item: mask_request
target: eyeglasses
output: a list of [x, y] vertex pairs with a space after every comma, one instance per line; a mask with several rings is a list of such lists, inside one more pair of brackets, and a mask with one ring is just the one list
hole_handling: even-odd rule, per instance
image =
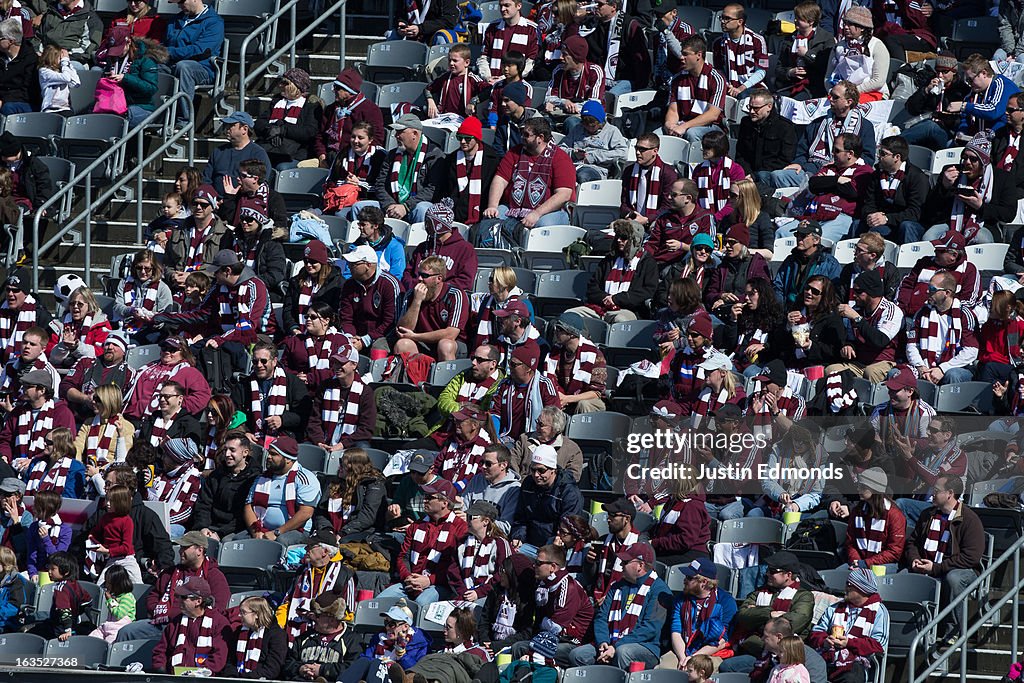
[[520, 361], [510, 361], [509, 363], [509, 367], [512, 368], [516, 368], [524, 365], [526, 364]]
[[254, 364], [261, 365], [267, 365], [273, 360], [270, 358], [254, 358], [253, 360]]
[[679, 192], [671, 192], [667, 195], [670, 199], [674, 199], [675, 197], [680, 196], [687, 193]]
[[813, 295], [818, 296], [822, 294], [822, 290], [811, 286], [807, 286], [804, 290], [805, 292], [809, 292]]
[[472, 356], [471, 359], [472, 362], [480, 363], [481, 364], [487, 362], [491, 362], [491, 359], [484, 357]]
[[421, 271], [417, 273], [417, 275], [420, 279], [428, 279], [438, 274], [433, 273], [425, 272], [424, 272]]
[[172, 347], [162, 346], [160, 349], [161, 353], [174, 353], [180, 350], [180, 349]]
[[933, 294], [939, 291], [949, 291], [949, 289], [947, 288], [942, 288], [929, 285], [927, 290], [929, 294]]
[[749, 104], [749, 111], [758, 111], [766, 107], [770, 106], [773, 102], [767, 102], [759, 105]]
[[721, 18], [721, 23], [723, 24], [730, 23], [736, 21], [740, 21], [742, 18], [737, 17], [722, 15]]
[[87, 307], [87, 303], [84, 301], [78, 300], [71, 302], [68, 304], [70, 308], [78, 308]]
[[173, 398], [180, 396], [180, 394], [169, 394], [160, 393], [158, 396], [158, 400], [164, 400], [168, 401]]
[[956, 72], [957, 68], [939, 68], [937, 69], [936, 70], [937, 74], [943, 74], [952, 73]]
[[445, 496], [438, 494], [431, 494], [423, 498], [424, 502], [434, 501], [435, 500], [449, 500]]
[[538, 559], [534, 562], [534, 566], [536, 567], [540, 567], [543, 565], [552, 565], [556, 564], [550, 561], [542, 561]]
[[936, 434], [942, 432], [943, 430], [939, 428], [931, 427], [933, 426], [928, 426], [926, 431], [930, 434]]
[[492, 467], [497, 465], [499, 463], [496, 461], [489, 461], [485, 460], [480, 462], [481, 466], [487, 468]]
[[685, 335], [688, 339], [702, 338], [704, 336], [699, 333], [693, 332], [691, 331], [687, 331]]
[[151, 266], [145, 265], [137, 265], [134, 269], [140, 272], [150, 272], [154, 270], [155, 269]]
[[202, 201], [193, 201], [192, 204], [193, 207], [203, 208], [207, 208], [212, 206], [210, 203]]
[[644, 153], [648, 151], [660, 149], [656, 147], [643, 147], [638, 144], [634, 146], [638, 154]]
[[552, 470], [551, 469], [543, 466], [534, 466], [530, 468], [531, 473], [538, 474], [545, 474]]
[[197, 601], [202, 600], [202, 597], [198, 595], [188, 595], [186, 596], [179, 596], [183, 600]]
[[47, 438], [48, 439], [44, 439], [44, 445], [48, 446], [52, 446], [54, 442], [52, 440]]
[[834, 93], [829, 93], [828, 98], [829, 99], [834, 101], [837, 100], [846, 99], [844, 95], [842, 95]]

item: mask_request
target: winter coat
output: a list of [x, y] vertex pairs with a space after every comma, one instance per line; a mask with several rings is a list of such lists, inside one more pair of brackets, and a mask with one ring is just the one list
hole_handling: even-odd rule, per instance
[[152, 102], [159, 88], [159, 65], [167, 63], [168, 56], [166, 48], [157, 41], [136, 39], [136, 55], [121, 83], [128, 106], [136, 106], [148, 111], [154, 111], [157, 106]]
[[184, 12], [179, 13], [168, 27], [166, 42], [171, 65], [181, 61], [196, 61], [205, 67], [211, 78], [215, 76], [213, 58], [219, 57], [225, 36], [224, 22], [212, 6], [206, 5], [199, 17], [191, 18]]
[[4, 104], [19, 102], [29, 104], [35, 109], [39, 104], [41, 97], [38, 75], [38, 57], [27, 41], [22, 46], [17, 57], [11, 61], [0, 59], [0, 99]]
[[886, 175], [877, 169], [873, 171], [868, 189], [863, 198], [862, 213], [865, 217], [872, 213], [881, 212], [886, 215], [886, 225], [893, 235], [903, 221], [917, 222], [920, 218], [929, 190], [929, 178], [921, 169], [907, 162], [903, 178], [896, 190], [891, 202], [886, 201], [880, 182]]
[[80, 63], [87, 64], [91, 62], [103, 36], [103, 23], [87, 0], [83, 0], [77, 11], [65, 16], [56, 6], [52, 6], [43, 16], [39, 29], [39, 41], [42, 46], [53, 45], [67, 50], [71, 59]]
[[[260, 650], [260, 658], [255, 670], [248, 672], [239, 672], [237, 666], [237, 655], [234, 646], [230, 651], [227, 664], [221, 672], [222, 676], [235, 678], [250, 679], [275, 680], [281, 678], [286, 659], [289, 651], [287, 634], [275, 621], [271, 621], [264, 632]], [[235, 634], [235, 638], [231, 644], [236, 645], [241, 628]]]
[[792, 310], [802, 295], [803, 289], [810, 277], [817, 275], [824, 276], [835, 283], [841, 273], [841, 267], [831, 253], [819, 246], [818, 251], [806, 261], [802, 254], [794, 250], [784, 261], [775, 276], [773, 284], [777, 297], [782, 303], [785, 310]]
[[204, 481], [198, 499], [193, 509], [191, 524], [194, 530], [208, 529], [215, 532], [222, 537], [245, 530], [242, 512], [252, 485], [262, 472], [259, 463], [256, 459], [250, 459], [248, 465], [238, 475], [218, 466]]
[[704, 294], [705, 305], [709, 307], [725, 293], [732, 293], [738, 295], [743, 295], [747, 283], [755, 278], [771, 279], [770, 270], [764, 257], [759, 254], [751, 253], [747, 259], [736, 259], [729, 257], [723, 258], [719, 266], [713, 272]]
[[780, 115], [774, 108], [768, 118], [761, 122], [755, 122], [747, 115], [740, 121], [735, 159], [747, 174], [751, 176], [760, 171], [773, 171], [781, 169], [793, 160], [797, 140], [795, 125]]
[[363, 540], [366, 535], [375, 531], [384, 531], [387, 500], [385, 480], [375, 477], [365, 477], [356, 486], [355, 509], [351, 517], [342, 527], [335, 529], [328, 514], [328, 503], [330, 498], [323, 496], [316, 512], [314, 527], [318, 529], [326, 529], [337, 534], [340, 539], [358, 534], [361, 538], [348, 540]]
[[579, 487], [567, 470], [559, 469], [554, 483], [551, 488], [544, 490], [539, 488], [532, 476], [522, 483], [516, 513], [511, 527], [510, 540], [519, 540], [539, 547], [552, 542], [561, 519], [568, 515], [577, 514], [582, 510], [583, 502]]
[[[164, 258], [164, 266], [166, 270], [171, 271], [177, 270], [182, 272], [185, 268], [185, 259], [188, 249], [188, 243], [186, 231], [194, 228], [194, 220], [189, 218], [181, 229], [173, 231], [169, 240]], [[203, 263], [212, 263], [230, 227], [220, 218], [213, 216], [213, 230], [203, 245]]]
[[[161, 636], [153, 651], [152, 660], [152, 670], [164, 673], [173, 673], [172, 657], [183, 630], [185, 631], [183, 640], [184, 644], [182, 666], [192, 667], [196, 665], [196, 648], [200, 635], [201, 619], [190, 619], [187, 627], [183, 626], [180, 613], [164, 628]], [[228, 649], [233, 640], [233, 632], [225, 616], [219, 612], [207, 609], [205, 616], [212, 618], [212, 648], [203, 666], [215, 672], [221, 671], [231, 659], [233, 652]]]
[[22, 164], [18, 171], [19, 177], [18, 183], [13, 190], [14, 197], [27, 199], [33, 211], [52, 197], [56, 191], [47, 166], [32, 153], [22, 148]]
[[220, 242], [220, 249], [234, 250], [236, 239], [240, 238], [245, 250], [255, 243], [255, 255], [254, 262], [252, 267], [256, 274], [267, 286], [271, 293], [281, 294], [281, 284], [285, 281], [287, 273], [287, 260], [285, 256], [283, 245], [272, 237], [272, 228], [264, 228], [254, 237], [244, 235], [244, 229], [236, 226], [235, 230], [225, 233]]
[[[301, 282], [306, 276], [305, 272], [301, 272], [289, 280], [282, 311], [284, 327], [289, 333], [298, 330], [305, 331], [304, 327], [299, 325], [298, 317], [301, 312], [298, 301], [301, 291]], [[311, 298], [311, 304], [322, 301], [330, 306], [333, 310], [337, 310], [340, 300], [341, 291], [344, 280], [339, 269], [333, 265], [326, 281]]]
[[309, 96], [304, 103], [297, 122], [293, 124], [283, 121], [271, 125], [266, 117], [256, 121], [255, 130], [262, 147], [266, 150], [272, 162], [278, 163], [302, 160], [316, 156], [312, 146], [319, 129], [319, 123], [323, 114], [323, 104], [317, 97]]

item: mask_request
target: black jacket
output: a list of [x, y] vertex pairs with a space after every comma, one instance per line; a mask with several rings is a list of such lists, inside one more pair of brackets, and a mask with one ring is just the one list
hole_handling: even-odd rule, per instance
[[[268, 194], [268, 206], [269, 216], [276, 226], [287, 226], [290, 222], [289, 216], [283, 196], [271, 187]], [[222, 220], [230, 225], [238, 226], [239, 194], [226, 195], [223, 199], [217, 214]]]
[[[641, 320], [650, 318], [650, 311], [647, 303], [653, 296], [659, 281], [659, 272], [658, 263], [649, 255], [644, 255], [639, 259], [635, 273], [628, 289], [612, 296], [613, 300], [619, 308], [633, 311]], [[600, 262], [588, 284], [587, 299], [589, 303], [600, 304], [606, 295], [605, 284], [607, 276], [618, 257], [611, 253]]]
[[[274, 619], [269, 625], [264, 632], [260, 650], [261, 654], [259, 662], [254, 671], [238, 673], [235, 647], [231, 648], [228, 658], [228, 663], [220, 675], [232, 678], [274, 680], [280, 679], [289, 652], [287, 634]], [[236, 644], [238, 632], [236, 631]]]
[[[1017, 208], [1017, 195], [1012, 176], [1005, 171], [993, 168], [993, 185], [990, 202], [983, 204], [980, 210], [980, 218], [984, 227], [992, 231], [995, 238], [999, 239], [998, 223], [1011, 223], [1015, 217]], [[925, 226], [940, 224], [949, 224], [955, 197], [954, 188], [946, 189], [940, 177], [931, 189], [928, 195], [920, 223]]]
[[[1010, 175], [1017, 190], [1017, 198], [1024, 196], [1024, 150], [1019, 150], [1010, 169], [1007, 171]], [[992, 150], [991, 157], [993, 165], [1002, 159], [1009, 142], [1009, 132], [1007, 127], [1004, 127], [997, 132], [992, 140]]]
[[[203, 431], [197, 419], [182, 408], [175, 417], [171, 425], [166, 431], [165, 439], [180, 438], [192, 438], [197, 444], [202, 442]], [[158, 412], [144, 415], [135, 436], [136, 441], [142, 441], [149, 442]]]
[[[281, 416], [282, 424], [281, 431], [285, 432], [302, 442], [306, 423], [308, 419], [312, 400], [309, 395], [307, 385], [295, 375], [285, 370], [286, 383], [285, 410]], [[235, 405], [246, 413], [246, 427], [251, 431], [257, 431], [255, 422], [251, 408], [252, 399], [250, 394], [251, 382], [255, 375], [249, 375], [241, 378], [232, 386], [231, 396]]]
[[[298, 302], [301, 290], [301, 283], [305, 276], [305, 272], [301, 272], [289, 279], [282, 312], [282, 316], [284, 328], [289, 332], [297, 330], [306, 331], [299, 326], [298, 318], [300, 311]], [[336, 312], [340, 302], [341, 289], [344, 282], [339, 268], [333, 266], [324, 284], [311, 298], [311, 303], [321, 301], [326, 303]]]
[[293, 161], [299, 161], [316, 156], [312, 148], [313, 140], [318, 135], [323, 106], [318, 98], [310, 97], [305, 102], [296, 123], [279, 122], [271, 125], [266, 117], [256, 121], [257, 140], [266, 151], [272, 163], [276, 164]]
[[196, 530], [209, 529], [222, 537], [245, 530], [242, 514], [248, 494], [253, 483], [260, 475], [260, 464], [254, 459], [250, 459], [248, 466], [236, 475], [219, 466], [204, 481], [191, 518], [192, 528]]
[[[441, 30], [453, 30], [458, 23], [460, 12], [457, 0], [436, 0], [430, 3], [425, 20], [420, 26], [420, 32], [418, 40], [429, 45], [433, 44], [434, 34]], [[398, 22], [409, 23], [409, 18], [405, 10], [406, 2], [399, 2], [394, 4], [397, 8], [396, 21], [392, 24], [397, 26]], [[421, 1], [420, 7], [424, 6]]]
[[243, 252], [240, 256], [244, 258], [249, 249], [255, 245], [255, 259], [252, 268], [256, 274], [267, 286], [271, 294], [280, 297], [282, 293], [281, 285], [287, 277], [287, 262], [282, 244], [272, 238], [272, 228], [264, 228], [254, 237], [244, 237], [242, 228], [238, 227], [225, 233], [220, 243], [220, 249], [235, 250], [235, 242], [238, 237], [241, 241]]
[[361, 480], [356, 487], [356, 499], [354, 516], [340, 529], [334, 529], [327, 511], [328, 496], [323, 496], [316, 512], [314, 527], [318, 529], [327, 529], [342, 538], [360, 534], [360, 538], [347, 540], [364, 540], [369, 533], [385, 530], [385, 514], [387, 506], [386, 488], [384, 479], [372, 477], [368, 477]]
[[[467, 222], [470, 195], [468, 185], [465, 191], [459, 191], [457, 165], [458, 150], [448, 155], [446, 162], [447, 172], [440, 187], [439, 197], [451, 197], [454, 201], [455, 220], [463, 223]], [[481, 172], [481, 189], [479, 198], [481, 215], [487, 204], [491, 181], [496, 174], [498, 164], [500, 160], [493, 147], [485, 145], [481, 145], [484, 154]]]
[[308, 632], [297, 641], [293, 647], [289, 649], [283, 672], [280, 678], [286, 680], [302, 680], [297, 672], [303, 663], [320, 663], [320, 677], [330, 681], [337, 680], [340, 674], [361, 655], [362, 651], [357, 633], [349, 622], [341, 639], [324, 644], [321, 635], [314, 630]]
[[33, 109], [37, 109], [41, 99], [40, 88], [38, 76], [38, 57], [27, 41], [23, 45], [16, 59], [9, 61], [5, 59], [0, 59], [0, 99], [5, 103], [23, 102], [32, 105]]
[[[137, 561], [143, 570], [142, 574], [147, 583], [151, 583], [156, 579], [150, 578], [145, 570], [147, 557], [155, 563], [157, 573], [174, 566], [174, 554], [169, 535], [157, 513], [146, 506], [140, 494], [136, 491], [129, 515], [134, 524], [133, 544], [135, 548]], [[106, 511], [101, 507], [92, 514], [78, 533], [74, 535], [71, 550], [76, 557], [84, 557], [85, 541]]]
[[[622, 25], [618, 32], [624, 36], [619, 46], [618, 59], [614, 75], [614, 81], [629, 80], [634, 90], [645, 89], [650, 82], [653, 69], [646, 36], [642, 24], [635, 18], [629, 15], [621, 17]], [[579, 35], [584, 35], [588, 45], [587, 61], [604, 68], [608, 53], [609, 34], [614, 20], [604, 21], [590, 21], [591, 17], [585, 17]]]
[[550, 489], [541, 490], [530, 476], [522, 484], [516, 513], [511, 526], [510, 539], [541, 546], [552, 542], [561, 519], [568, 515], [580, 513], [583, 502], [582, 495], [576, 482], [567, 470], [559, 468], [555, 481]]
[[793, 123], [780, 115], [774, 108], [769, 117], [762, 122], [755, 122], [748, 116], [743, 117], [740, 124], [736, 149], [736, 158], [748, 175], [761, 171], [773, 171], [782, 169], [793, 160], [796, 144], [796, 129]]
[[958, 78], [940, 95], [929, 92], [930, 85], [928, 83], [917, 89], [906, 101], [906, 111], [914, 117], [931, 113], [931, 119], [948, 131], [952, 132], [960, 125], [961, 114], [936, 115], [941, 100], [942, 111], [948, 111], [947, 105], [953, 102], [963, 102], [968, 97], [970, 90], [969, 86], [961, 79]]
[[863, 216], [876, 212], [885, 213], [887, 218], [886, 226], [895, 231], [903, 221], [919, 222], [929, 190], [929, 179], [922, 170], [907, 162], [903, 178], [896, 190], [892, 202], [887, 201], [880, 184], [884, 174], [876, 168], [871, 177], [870, 188], [863, 200], [862, 211]]
[[1004, 272], [1012, 274], [1017, 274], [1024, 273], [1024, 227], [1020, 227], [1014, 233], [1009, 242], [1009, 247], [1004, 260]]
[[[884, 263], [880, 266], [884, 290], [883, 297], [895, 302], [901, 280], [899, 271], [893, 263]], [[836, 283], [836, 293], [839, 300], [845, 302], [849, 300], [849, 292], [854, 277], [863, 271], [854, 263], [850, 263], [843, 266], [838, 283]]]
[[[750, 233], [750, 242], [748, 246], [751, 249], [774, 249], [775, 233], [776, 228], [766, 211], [761, 211], [753, 223], [747, 226]], [[722, 219], [718, 226], [718, 232], [723, 234], [736, 224], [744, 223], [743, 217], [735, 209]]]
[[18, 197], [23, 197], [28, 200], [34, 211], [55, 194], [55, 188], [46, 165], [36, 158], [34, 154], [23, 148], [22, 153], [22, 164], [18, 172], [19, 176], [19, 183], [13, 190], [13, 196]]
[[807, 349], [803, 358], [796, 358], [796, 346], [786, 323], [776, 330], [776, 338], [770, 341], [770, 345], [776, 355], [784, 360], [788, 368], [798, 368], [819, 365], [828, 365], [840, 360], [839, 351], [846, 342], [846, 330], [840, 316], [836, 313], [829, 313], [812, 320], [810, 332], [811, 347]]
[[[834, 35], [820, 26], [815, 29], [814, 34], [808, 43], [808, 49], [803, 58], [807, 72], [805, 89], [795, 95], [799, 99], [805, 99], [800, 95], [807, 95], [811, 97], [824, 97], [826, 93], [824, 86], [824, 82], [831, 51], [836, 43]], [[788, 70], [796, 66], [796, 56], [792, 51], [795, 34], [783, 38], [780, 43], [774, 75], [776, 91], [784, 91], [780, 94], [792, 96], [787, 90], [794, 82], [788, 75]]]

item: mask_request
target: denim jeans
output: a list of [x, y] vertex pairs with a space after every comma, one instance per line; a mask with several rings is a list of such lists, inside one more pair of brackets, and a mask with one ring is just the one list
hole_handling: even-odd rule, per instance
[[744, 498], [727, 504], [721, 505], [705, 502], [705, 507], [708, 514], [711, 518], [721, 521], [725, 521], [735, 519], [740, 519], [744, 516], [746, 506], [750, 504]]
[[[659, 661], [659, 656], [639, 643], [628, 643], [616, 646], [612, 665], [623, 670], [628, 670], [630, 665], [635, 662], [642, 662], [648, 670], [656, 667]], [[596, 649], [594, 645], [586, 644], [575, 648], [569, 652], [568, 659], [571, 666], [588, 666], [596, 663]]]
[[[910, 221], [905, 221], [900, 226], [903, 233], [903, 243], [917, 242], [922, 241], [928, 241], [939, 239], [950, 229], [948, 225], [935, 225], [925, 230], [923, 226], [919, 223]], [[977, 234], [969, 244], [986, 244], [994, 242], [994, 238], [990, 230], [984, 228], [980, 228]]]
[[936, 151], [950, 147], [951, 140], [947, 130], [932, 120], [924, 120], [903, 131], [902, 135], [909, 144], [922, 146]]
[[155, 625], [148, 619], [134, 621], [122, 627], [118, 632], [115, 642], [122, 642], [134, 640], [159, 639], [162, 635], [164, 627]]
[[34, 111], [30, 104], [23, 102], [8, 101], [4, 103], [2, 107], [0, 107], [0, 114], [5, 116], [13, 114], [28, 113]]
[[940, 383], [942, 385], [954, 384], [966, 382], [970, 382], [974, 380], [973, 372], [967, 368], [950, 368], [944, 375]]
[[130, 105], [128, 108], [127, 117], [129, 125], [129, 129], [133, 129], [140, 125], [144, 120], [150, 116], [153, 112], [137, 105]]
[[709, 126], [689, 127], [684, 134], [684, 138], [690, 143], [691, 147], [695, 145], [700, 146], [703, 136], [712, 131], [722, 131], [721, 127], [714, 125]]
[[[842, 214], [832, 220], [821, 222], [822, 230], [822, 237], [835, 243], [846, 238], [850, 233], [853, 220], [850, 216]], [[776, 231], [776, 237], [787, 237], [792, 236], [794, 231], [799, 224], [800, 220], [793, 218], [789, 218], [778, 221], [778, 227]]]
[[[559, 210], [544, 215], [540, 218], [534, 227], [545, 227], [555, 225], [567, 225], [571, 222], [568, 213], [564, 210]], [[508, 207], [501, 204], [498, 208], [498, 218], [503, 219], [508, 217]]]
[[179, 90], [188, 96], [182, 104], [178, 116], [178, 123], [184, 123], [190, 119], [196, 87], [213, 84], [213, 76], [207, 68], [199, 62], [191, 60], [183, 60], [173, 64], [173, 75], [179, 79]]
[[908, 498], [899, 498], [895, 501], [897, 506], [903, 513], [907, 521], [907, 528], [912, 528], [916, 525], [923, 511], [932, 506], [932, 502]]
[[[429, 586], [416, 597], [414, 601], [422, 608], [428, 607], [430, 604], [444, 600], [451, 596], [451, 592], [446, 586]], [[400, 583], [389, 586], [378, 594], [377, 598], [400, 598], [413, 599], [407, 593], [403, 585]]]
[[771, 172], [771, 186], [775, 188], [797, 187], [801, 185], [807, 177], [807, 173], [802, 170], [793, 170], [782, 169]]

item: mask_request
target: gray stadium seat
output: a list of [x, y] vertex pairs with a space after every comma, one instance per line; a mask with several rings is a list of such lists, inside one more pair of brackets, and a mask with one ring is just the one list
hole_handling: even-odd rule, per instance
[[472, 360], [467, 358], [450, 361], [439, 361], [434, 363], [432, 367], [428, 384], [435, 386], [446, 386], [457, 375], [463, 371], [469, 369], [472, 365]]
[[[69, 185], [75, 174], [75, 166], [72, 162], [62, 158], [50, 156], [37, 156], [36, 158], [46, 165], [55, 188], [58, 191]], [[74, 199], [73, 189], [64, 195], [59, 208], [59, 221], [66, 221], [70, 216], [72, 206]]]
[[80, 85], [70, 89], [69, 94], [70, 105], [73, 112], [80, 115], [90, 113], [95, 103], [95, 95], [96, 87], [103, 74], [102, 72], [90, 70], [86, 71], [81, 70], [77, 72], [80, 80]]
[[425, 44], [415, 41], [398, 40], [400, 41], [384, 41], [372, 44], [367, 49], [366, 60], [361, 69], [364, 79], [381, 85], [409, 81], [419, 77], [427, 55], [427, 48]]
[[564, 671], [562, 680], [567, 682], [586, 683], [624, 683], [625, 679], [625, 672], [617, 667], [596, 664], [585, 666], [568, 668]]
[[656, 356], [653, 335], [656, 325], [656, 321], [639, 321], [634, 321], [615, 323], [609, 327], [606, 341], [603, 349], [607, 363], [617, 367], [625, 367], [645, 358], [653, 360]]
[[31, 151], [41, 155], [57, 155], [57, 142], [63, 134], [65, 123], [65, 118], [57, 114], [37, 112], [10, 115], [4, 118], [3, 125], [4, 132], [9, 132]]
[[305, 468], [314, 472], [319, 472], [324, 471], [327, 457], [326, 451], [318, 445], [310, 443], [298, 443], [298, 462]]
[[133, 370], [137, 370], [152, 362], [159, 360], [160, 356], [160, 347], [156, 344], [150, 344], [131, 348], [126, 355], [126, 360], [128, 364]]
[[747, 517], [742, 519], [727, 520], [719, 524], [717, 543], [748, 543], [771, 544], [782, 544], [785, 533], [785, 525], [779, 519]]
[[266, 591], [260, 590], [253, 590], [251, 591], [247, 591], [233, 592], [229, 600], [228, 609], [229, 609], [239, 606], [244, 600], [250, 597], [263, 597], [267, 595]]
[[319, 207], [322, 201], [323, 192], [322, 188], [330, 173], [328, 169], [312, 168], [296, 168], [276, 173], [275, 189], [284, 199], [289, 212], [295, 212], [312, 207]]
[[0, 635], [0, 664], [14, 664], [18, 657], [42, 656], [46, 646], [46, 639], [36, 635], [27, 633], [9, 633]]
[[153, 651], [159, 640], [155, 639], [148, 639], [144, 640], [132, 640], [114, 643], [110, 647], [106, 662], [107, 666], [123, 667], [133, 663], [139, 663], [147, 670], [151, 669]]
[[217, 560], [231, 587], [245, 586], [249, 589], [270, 589], [271, 569], [280, 562], [285, 548], [275, 541], [264, 539], [238, 539], [238, 540], [222, 542]]
[[[388, 611], [392, 607], [396, 605], [401, 598], [372, 598], [358, 602], [356, 607], [353, 625], [357, 632], [377, 632], [383, 628], [383, 618], [381, 614]], [[408, 599], [405, 605], [413, 612], [414, 620], [418, 610], [418, 604]]]
[[62, 668], [85, 668], [91, 665], [106, 664], [109, 646], [105, 640], [85, 635], [73, 635], [65, 641], [54, 639], [48, 640], [43, 655], [43, 657], [59, 659], [63, 662]]
[[[57, 143], [63, 157], [73, 161], [82, 170], [127, 134], [127, 119], [111, 114], [89, 114], [69, 117], [65, 122], [64, 135]], [[105, 168], [92, 172], [93, 183], [100, 179], [113, 180], [122, 173], [124, 164], [124, 147], [121, 152], [108, 159]]]
[[991, 383], [972, 381], [939, 386], [934, 406], [938, 413], [948, 414], [953, 413], [990, 415], [993, 398]]
[[377, 104], [382, 111], [389, 113], [391, 106], [395, 104], [408, 103], [418, 105], [423, 103], [426, 84], [421, 82], [408, 82], [398, 82], [382, 85], [378, 93]]
[[576, 306], [586, 301], [587, 287], [591, 276], [585, 271], [566, 270], [541, 274], [537, 281], [534, 303], [536, 315], [546, 317], [559, 314], [568, 307]]
[[603, 411], [573, 415], [570, 420], [566, 434], [570, 438], [580, 444], [591, 442], [606, 442], [610, 443], [620, 438], [624, 438], [629, 432], [630, 422], [629, 416], [614, 412]]

